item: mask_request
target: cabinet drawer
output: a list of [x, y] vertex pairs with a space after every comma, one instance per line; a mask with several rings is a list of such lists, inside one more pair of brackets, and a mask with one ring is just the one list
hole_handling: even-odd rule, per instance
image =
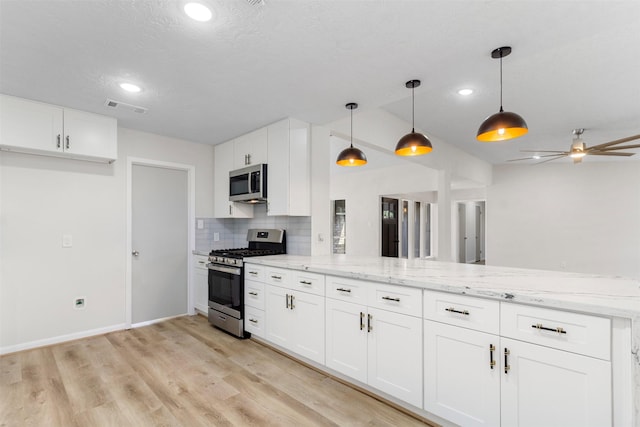
[[321, 274], [297, 271], [291, 284], [292, 289], [294, 289], [305, 292], [322, 296], [326, 295], [325, 294], [325, 276]]
[[557, 310], [506, 303], [501, 303], [501, 319], [500, 332], [502, 336], [551, 347], [606, 360], [610, 360], [611, 327], [610, 319], [588, 315], [561, 311]]
[[398, 313], [421, 317], [422, 315], [422, 289], [391, 285], [377, 284], [372, 283], [368, 290], [368, 306]]
[[244, 286], [244, 301], [245, 305], [264, 310], [264, 283], [259, 282], [245, 279]]
[[245, 318], [244, 327], [246, 331], [256, 336], [263, 338], [265, 337], [265, 320], [264, 311], [253, 307], [245, 307]]
[[330, 298], [357, 303], [363, 305], [367, 305], [367, 288], [373, 286], [373, 284], [359, 280], [330, 276], [326, 276], [326, 296]]
[[457, 326], [460, 326], [497, 335], [499, 331], [500, 302], [467, 296], [425, 290], [423, 295], [424, 309], [424, 318]]
[[200, 268], [198, 269], [208, 270], [207, 266], [208, 262], [208, 256], [194, 255], [194, 268]]
[[264, 280], [264, 267], [259, 265], [253, 264], [245, 264], [245, 279], [256, 280], [260, 281]]
[[293, 272], [289, 270], [270, 267], [265, 267], [264, 271], [265, 279], [265, 283], [272, 284], [278, 286], [282, 286], [287, 287], [291, 284], [291, 280], [293, 275]]

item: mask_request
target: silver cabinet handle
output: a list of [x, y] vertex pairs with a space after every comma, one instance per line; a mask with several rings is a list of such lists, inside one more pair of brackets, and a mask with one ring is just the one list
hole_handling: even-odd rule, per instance
[[258, 323], [258, 320], [251, 318], [250, 317], [249, 321], [255, 324]]
[[139, 251], [135, 250], [132, 252], [132, 255], [137, 257], [138, 255], [139, 257]]
[[288, 294], [286, 294], [286, 308], [289, 309], [290, 307], [289, 299], [290, 295]]
[[312, 282], [308, 281], [300, 280], [302, 281], [299, 281], [300, 284], [307, 285], [312, 285]]
[[400, 298], [396, 298], [385, 296], [383, 296], [382, 299], [396, 302], [400, 302]]
[[490, 369], [492, 369], [493, 371], [495, 364], [496, 366], [496, 362], [494, 359], [494, 352], [496, 349], [494, 345], [492, 344], [491, 343], [489, 347], [490, 357]]
[[66, 137], [66, 149], [69, 149], [70, 147], [70, 138], [68, 134]]
[[372, 316], [373, 315], [369, 314], [367, 316], [367, 331], [370, 332], [371, 332], [373, 328], [372, 325]]
[[251, 163], [251, 154], [247, 154], [246, 156], [247, 158], [247, 163], [245, 164], [250, 165]]
[[56, 145], [58, 149], [61, 148], [61, 136], [59, 133], [57, 136], [57, 145]]
[[257, 296], [259, 294], [256, 292], [249, 292], [249, 294], [253, 296]]
[[256, 271], [249, 271], [248, 273], [255, 276], [256, 275], [259, 273]]
[[363, 330], [364, 328], [364, 313], [362, 312], [360, 312], [360, 330]]
[[198, 261], [199, 264], [205, 264], [205, 261]]
[[350, 289], [340, 288], [336, 288], [337, 291], [351, 293], [351, 290]]
[[230, 203], [229, 208], [229, 215], [232, 215], [232, 206]]
[[295, 308], [294, 303], [294, 298], [295, 298], [293, 294], [290, 297], [290, 309], [293, 310]]
[[510, 365], [508, 363], [508, 356], [510, 355], [510, 351], [505, 346], [504, 351], [504, 373], [507, 374], [510, 369]]
[[272, 275], [271, 278], [277, 280], [282, 280], [282, 276]]
[[469, 311], [465, 310], [458, 310], [453, 307], [448, 307], [450, 308], [445, 308], [445, 311], [466, 315], [468, 315], [470, 314]]

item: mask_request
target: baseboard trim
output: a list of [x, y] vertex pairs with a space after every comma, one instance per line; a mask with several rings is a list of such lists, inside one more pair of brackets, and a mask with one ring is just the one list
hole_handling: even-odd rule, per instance
[[0, 347], [0, 355], [3, 355], [52, 345], [75, 340], [121, 330], [125, 330], [125, 323], [113, 325], [110, 326], [72, 333], [44, 339], [8, 346]]
[[131, 328], [137, 328], [147, 326], [180, 317], [186, 316], [190, 315], [187, 313], [161, 318], [155, 319], [153, 320], [136, 323], [131, 325]]

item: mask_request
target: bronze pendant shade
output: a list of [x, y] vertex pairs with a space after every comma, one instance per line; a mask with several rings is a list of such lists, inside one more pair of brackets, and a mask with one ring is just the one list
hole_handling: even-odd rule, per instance
[[490, 116], [481, 124], [477, 133], [477, 139], [482, 142], [494, 142], [507, 140], [519, 137], [528, 133], [528, 127], [524, 119], [518, 114], [511, 112], [505, 112], [502, 105], [502, 58], [509, 55], [511, 52], [512, 48], [507, 46], [498, 48], [492, 51], [491, 57], [495, 59], [500, 59], [500, 111]]
[[365, 154], [360, 149], [353, 147], [353, 110], [358, 107], [358, 103], [349, 103], [344, 106], [351, 111], [351, 136], [350, 147], [347, 148], [340, 152], [336, 161], [336, 164], [343, 166], [361, 166], [366, 164], [367, 160]]
[[432, 144], [426, 136], [420, 133], [416, 133], [414, 124], [415, 112], [415, 106], [414, 89], [421, 84], [420, 80], [410, 80], [405, 85], [406, 87], [412, 89], [412, 131], [401, 138], [398, 142], [395, 148], [395, 154], [401, 156], [416, 156], [426, 154], [432, 151]]

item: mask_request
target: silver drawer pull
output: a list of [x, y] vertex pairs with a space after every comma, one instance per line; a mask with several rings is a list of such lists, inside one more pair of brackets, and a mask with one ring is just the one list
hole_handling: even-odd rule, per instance
[[257, 296], [259, 294], [256, 292], [249, 292], [249, 294], [253, 296]]
[[251, 318], [250, 317], [249, 321], [255, 324], [256, 323], [258, 323], [258, 320]]
[[533, 328], [541, 330], [556, 332], [559, 334], [564, 334], [568, 333], [561, 327], [553, 328], [546, 327], [541, 324], [536, 324], [531, 326]]
[[298, 282], [304, 285], [312, 285], [312, 282], [308, 281], [307, 281], [302, 280]]
[[257, 275], [259, 273], [256, 271], [249, 271], [249, 274], [253, 275]]
[[199, 264], [205, 264], [205, 261], [198, 261]]
[[400, 302], [400, 298], [396, 298], [385, 296], [383, 296], [382, 299], [390, 301], [399, 302]]
[[282, 280], [282, 276], [272, 275], [271, 278], [277, 280]]
[[336, 288], [337, 291], [350, 293], [351, 291], [350, 289], [340, 288]]
[[468, 315], [470, 314], [469, 311], [465, 310], [458, 310], [452, 307], [448, 307], [450, 308], [446, 308], [445, 311], [466, 315]]

